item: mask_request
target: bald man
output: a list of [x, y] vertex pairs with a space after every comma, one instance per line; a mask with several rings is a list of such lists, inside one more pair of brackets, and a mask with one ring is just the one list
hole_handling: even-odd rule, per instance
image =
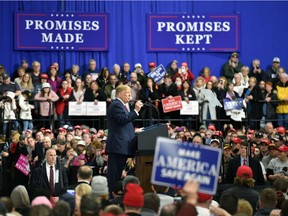
[[33, 197], [36, 191], [37, 194], [37, 190], [41, 190], [46, 192], [47, 194], [49, 193], [51, 197], [59, 197], [63, 191], [64, 187], [68, 185], [67, 176], [65, 171], [60, 165], [57, 159], [56, 150], [51, 148], [46, 151], [45, 158], [45, 160], [42, 165], [41, 167], [38, 167], [33, 170], [31, 178], [30, 191]]

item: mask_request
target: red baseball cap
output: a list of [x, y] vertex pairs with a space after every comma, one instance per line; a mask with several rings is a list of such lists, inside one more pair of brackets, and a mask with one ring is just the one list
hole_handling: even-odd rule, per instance
[[208, 126], [208, 129], [212, 131], [216, 131], [216, 129], [215, 125], [212, 125], [212, 124]]
[[276, 128], [276, 132], [281, 134], [284, 135], [285, 135], [286, 131], [285, 127], [281, 126], [280, 126]]
[[237, 144], [242, 142], [242, 141], [239, 137], [235, 137], [231, 140], [233, 144], [234, 143], [238, 143]]
[[43, 132], [46, 133], [51, 133], [53, 132], [49, 129], [47, 129]]
[[263, 143], [264, 143], [269, 146], [270, 145], [270, 141], [266, 138], [260, 140], [260, 144]]
[[207, 201], [212, 198], [213, 198], [213, 196], [208, 194], [198, 192], [198, 200], [196, 200], [200, 203], [203, 203]]
[[182, 62], [181, 65], [182, 66], [188, 67], [188, 66], [187, 62]]
[[81, 131], [84, 133], [89, 133], [90, 132], [88, 128], [86, 128]]
[[43, 127], [39, 129], [41, 130], [39, 131], [45, 132], [46, 128], [45, 127]]
[[75, 127], [74, 125], [74, 130], [79, 129], [81, 130], [82, 129], [80, 125], [76, 125]]
[[211, 136], [217, 136], [222, 137], [223, 135], [222, 131], [214, 131], [214, 134]]
[[288, 146], [283, 145], [281, 146], [277, 149], [279, 151], [288, 153]]
[[156, 67], [156, 63], [155, 62], [151, 62], [148, 64], [149, 68], [152, 67]]
[[66, 132], [66, 129], [62, 127], [61, 126], [58, 130], [58, 132]]
[[40, 74], [40, 79], [48, 79], [48, 75], [46, 74]]
[[244, 165], [240, 166], [239, 166], [237, 170], [236, 176], [238, 177], [247, 178], [253, 178], [253, 173], [252, 169], [248, 166]]

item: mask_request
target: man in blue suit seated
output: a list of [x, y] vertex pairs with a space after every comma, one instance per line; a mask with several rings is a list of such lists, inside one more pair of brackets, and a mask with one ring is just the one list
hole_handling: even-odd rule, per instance
[[109, 107], [108, 112], [107, 118], [108, 124], [108, 135], [107, 142], [106, 151], [109, 155], [108, 162], [108, 175], [107, 173], [109, 191], [111, 196], [113, 190], [116, 183], [121, 179], [122, 171], [125, 165], [128, 156], [134, 157], [137, 143], [136, 144], [135, 133], [134, 128], [132, 122], [138, 117], [140, 109], [144, 104], [140, 101], [136, 101], [134, 110], [130, 110], [129, 105], [129, 101], [131, 97], [131, 90], [129, 86], [121, 85], [116, 88], [116, 100], [113, 101]]

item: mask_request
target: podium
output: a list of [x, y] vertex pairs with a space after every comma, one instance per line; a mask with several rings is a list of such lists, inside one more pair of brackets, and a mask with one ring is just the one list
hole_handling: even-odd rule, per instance
[[142, 187], [145, 193], [147, 192], [151, 192], [151, 175], [153, 163], [155, 149], [157, 137], [161, 136], [162, 137], [168, 137], [168, 130], [167, 125], [163, 124], [156, 124], [158, 125], [154, 125], [144, 128], [144, 131], [138, 134], [137, 138], [137, 142], [138, 146], [136, 156], [136, 175], [139, 179]]

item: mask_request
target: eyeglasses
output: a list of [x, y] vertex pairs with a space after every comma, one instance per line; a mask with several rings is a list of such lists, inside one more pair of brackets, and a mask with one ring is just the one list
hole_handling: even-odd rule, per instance
[[238, 58], [238, 56], [232, 56], [232, 58]]

